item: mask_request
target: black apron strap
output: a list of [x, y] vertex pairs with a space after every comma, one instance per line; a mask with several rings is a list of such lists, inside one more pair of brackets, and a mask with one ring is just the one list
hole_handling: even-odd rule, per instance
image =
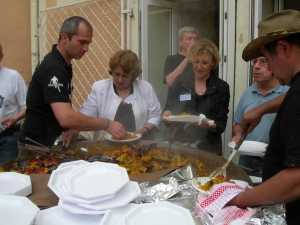
[[124, 126], [127, 131], [134, 132], [136, 131], [135, 117], [133, 112], [132, 105], [124, 102], [121, 102], [119, 105], [117, 110], [115, 116], [114, 120], [119, 122]]

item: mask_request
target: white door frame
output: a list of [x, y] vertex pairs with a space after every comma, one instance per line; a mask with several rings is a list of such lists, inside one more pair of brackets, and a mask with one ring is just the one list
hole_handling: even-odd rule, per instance
[[232, 127], [233, 116], [234, 104], [233, 97], [234, 93], [235, 71], [236, 45], [235, 47], [236, 33], [236, 1], [229, 0], [220, 1], [220, 19], [219, 23], [220, 28], [219, 43], [220, 61], [219, 68], [219, 77], [226, 81], [230, 87], [230, 98], [229, 111], [226, 130], [223, 135], [223, 155], [227, 156], [228, 151], [227, 144], [231, 139]]
[[262, 18], [262, 1], [260, 0], [254, 0], [254, 13], [253, 18], [254, 16], [253, 21], [253, 38], [256, 38], [258, 35], [258, 25]]
[[274, 11], [278, 11], [283, 9], [284, 7], [284, 0], [274, 0], [275, 2], [274, 7]]
[[[143, 68], [142, 77], [143, 79], [148, 80], [148, 68], [149, 70], [148, 60], [148, 11], [147, 9], [149, 5], [159, 6], [166, 7], [172, 9], [172, 51], [174, 51], [176, 43], [175, 44], [174, 31], [176, 30], [177, 24], [177, 20], [176, 3], [169, 2], [164, 0], [142, 0], [140, 1], [141, 13], [141, 39], [140, 44], [141, 42], [140, 48], [141, 54], [140, 52], [142, 67]], [[169, 53], [172, 54], [172, 52]]]

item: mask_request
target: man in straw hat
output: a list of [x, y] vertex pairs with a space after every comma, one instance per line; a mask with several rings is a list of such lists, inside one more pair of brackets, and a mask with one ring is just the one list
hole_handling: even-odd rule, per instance
[[243, 59], [247, 61], [261, 56], [265, 56], [271, 69], [276, 77], [283, 83], [289, 83], [290, 87], [280, 107], [270, 132], [270, 140], [264, 160], [263, 177], [263, 183], [236, 196], [229, 204], [242, 207], [273, 204], [278, 203], [286, 203], [286, 216], [288, 224], [300, 224], [300, 123], [300, 24], [300, 12], [293, 10], [284, 10], [268, 17], [261, 21], [258, 28], [259, 32], [258, 37], [249, 43], [243, 51]]

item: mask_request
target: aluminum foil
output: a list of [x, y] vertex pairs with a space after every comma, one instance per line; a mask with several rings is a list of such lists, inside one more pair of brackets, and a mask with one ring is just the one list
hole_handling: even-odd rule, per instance
[[148, 202], [154, 202], [166, 200], [177, 194], [180, 191], [178, 183], [176, 179], [171, 177], [168, 182], [169, 183], [159, 183], [153, 186], [150, 186], [148, 182], [140, 184], [140, 185], [142, 192], [141, 196], [135, 201]]
[[197, 196], [197, 193], [192, 186], [190, 181], [193, 176], [193, 172], [190, 165], [185, 167], [178, 169], [163, 177], [162, 177], [158, 183], [152, 183], [148, 182], [140, 183], [141, 191], [142, 189], [142, 194], [135, 201], [136, 203], [153, 202], [167, 200], [186, 206], [188, 202], [191, 209], [191, 203], [193, 203]]
[[261, 207], [251, 220], [246, 224], [248, 225], [286, 225], [285, 214], [285, 209], [283, 205], [282, 204], [278, 204], [278, 205], [269, 206], [265, 207]]
[[[155, 183], [148, 182], [140, 183], [142, 193], [135, 201], [135, 203], [139, 203], [154, 202], [166, 200], [171, 202], [182, 206], [193, 211], [194, 206], [197, 199], [198, 192], [192, 187], [191, 180], [194, 176], [194, 172], [192, 166], [188, 164], [188, 166], [175, 170], [160, 179], [160, 181]], [[286, 225], [285, 216], [285, 210], [283, 204], [278, 204], [280, 205], [276, 205], [265, 207], [261, 207], [254, 216], [248, 221], [246, 225]], [[203, 221], [202, 221], [202, 225], [212, 225]]]
[[195, 172], [192, 166], [190, 164], [186, 166], [175, 170], [161, 178], [160, 181], [162, 181], [170, 179], [171, 177], [175, 178], [178, 182], [186, 181], [190, 180], [195, 177]]

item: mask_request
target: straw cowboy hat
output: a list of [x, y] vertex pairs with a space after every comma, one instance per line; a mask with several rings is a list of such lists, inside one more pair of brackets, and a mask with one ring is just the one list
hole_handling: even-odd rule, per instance
[[268, 43], [276, 40], [280, 38], [286, 37], [292, 34], [300, 33], [300, 11], [294, 10], [284, 10], [277, 13], [275, 13], [261, 21], [258, 26], [258, 37], [250, 42], [243, 50], [242, 58], [246, 61], [262, 56], [262, 54], [260, 51], [261, 47]]

